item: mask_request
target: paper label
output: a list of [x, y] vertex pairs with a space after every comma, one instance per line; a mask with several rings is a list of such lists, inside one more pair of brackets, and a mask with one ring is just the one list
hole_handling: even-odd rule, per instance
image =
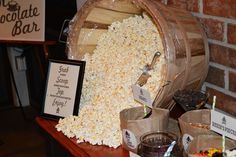
[[139, 155], [134, 153], [130, 151], [129, 152], [129, 157], [142, 157], [140, 156]]
[[236, 140], [236, 118], [233, 117], [228, 115], [229, 114], [225, 113], [222, 111], [211, 110], [211, 127], [210, 129], [218, 133], [226, 136], [232, 139]]
[[135, 100], [144, 105], [146, 105], [151, 108], [152, 108], [152, 102], [149, 91], [146, 90], [142, 88], [137, 85], [132, 85], [133, 95]]
[[132, 149], [136, 149], [138, 144], [135, 136], [130, 130], [124, 129], [122, 131], [123, 139], [125, 143], [128, 147]]
[[186, 152], [189, 146], [189, 145], [193, 139], [193, 137], [192, 136], [188, 134], [184, 134], [182, 138], [182, 142], [185, 152]]

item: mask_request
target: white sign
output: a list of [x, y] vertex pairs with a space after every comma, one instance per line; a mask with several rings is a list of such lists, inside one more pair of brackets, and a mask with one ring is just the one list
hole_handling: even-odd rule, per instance
[[232, 139], [236, 140], [236, 118], [228, 115], [225, 113], [214, 110], [211, 110], [211, 130], [212, 130], [218, 133], [226, 136]]
[[84, 66], [83, 62], [70, 61], [70, 62], [50, 60], [49, 65], [48, 77], [47, 81], [47, 85], [45, 97], [45, 101], [43, 111], [44, 116], [46, 115], [51, 118], [64, 117], [66, 117], [70, 115], [77, 115], [78, 113], [79, 100], [81, 93], [83, 77], [84, 70]]
[[152, 101], [150, 95], [150, 93], [146, 90], [142, 88], [137, 85], [132, 85], [132, 87], [134, 99], [144, 105], [146, 105], [151, 108], [152, 108]]
[[45, 31], [45, 0], [0, 0], [0, 40], [10, 40], [31, 41], [44, 41]]

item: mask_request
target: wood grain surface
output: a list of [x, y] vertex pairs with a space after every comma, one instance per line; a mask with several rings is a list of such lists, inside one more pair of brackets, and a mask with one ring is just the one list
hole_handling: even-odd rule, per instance
[[36, 120], [37, 124], [48, 134], [52, 137], [59, 143], [72, 155], [78, 157], [129, 157], [129, 152], [123, 149], [121, 146], [116, 149], [107, 147], [108, 146], [95, 146], [88, 143], [82, 143], [78, 144], [76, 143], [76, 139], [71, 139], [67, 137], [62, 133], [57, 131], [55, 127], [55, 125], [58, 123], [55, 121], [46, 119], [39, 117], [37, 117]]

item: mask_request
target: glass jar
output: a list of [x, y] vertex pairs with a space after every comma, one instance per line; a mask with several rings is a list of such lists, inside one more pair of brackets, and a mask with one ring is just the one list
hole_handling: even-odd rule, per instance
[[178, 136], [172, 133], [168, 132], [153, 132], [145, 134], [140, 138], [140, 143], [138, 147], [138, 155], [140, 155], [142, 157], [164, 157], [165, 154], [173, 141], [176, 141], [176, 143], [173, 148], [169, 156], [170, 157], [180, 157], [182, 156], [182, 152], [180, 151], [179, 142]]

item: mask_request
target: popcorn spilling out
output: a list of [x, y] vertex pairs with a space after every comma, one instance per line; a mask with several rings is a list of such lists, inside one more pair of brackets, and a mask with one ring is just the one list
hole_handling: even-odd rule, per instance
[[[141, 105], [134, 100], [131, 85], [135, 83], [142, 72], [142, 68], [147, 64], [151, 62], [155, 52], [159, 51], [163, 54], [163, 47], [160, 35], [156, 27], [151, 20], [145, 13], [143, 16], [136, 16], [125, 19], [121, 22], [115, 22], [110, 25], [107, 32], [101, 35], [93, 54], [85, 54], [84, 59], [86, 62], [86, 67], [82, 92], [79, 115], [77, 116], [72, 116], [61, 119], [56, 127], [58, 131], [62, 131], [67, 137], [75, 137], [78, 143], [83, 142], [88, 142], [94, 145], [105, 145], [116, 148], [122, 143], [122, 134], [120, 128], [119, 112], [124, 109], [138, 106]], [[162, 68], [165, 63], [164, 55], [161, 56], [159, 62], [155, 65], [153, 70], [150, 71], [151, 76], [143, 87], [149, 91], [153, 101], [160, 86], [162, 76]]]

